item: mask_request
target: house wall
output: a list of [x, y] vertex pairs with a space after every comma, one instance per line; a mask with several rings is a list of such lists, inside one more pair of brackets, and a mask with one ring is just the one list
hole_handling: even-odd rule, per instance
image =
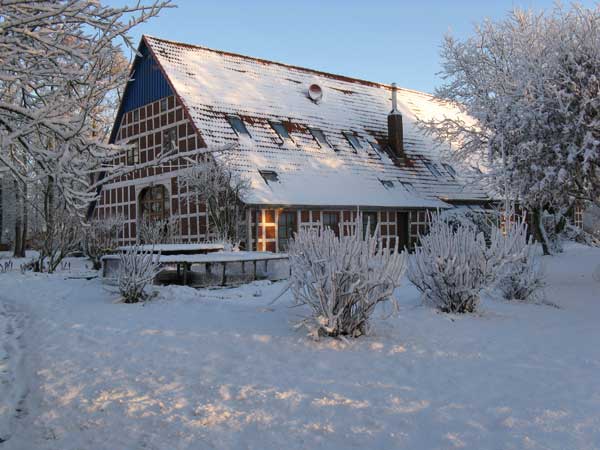
[[[282, 212], [292, 211], [296, 216], [296, 232], [302, 228], [319, 227], [323, 222], [323, 214], [329, 212], [338, 213], [342, 230], [347, 229], [355, 223], [357, 210], [334, 209], [284, 208], [258, 208], [249, 209], [248, 232], [249, 239], [248, 246], [251, 250], [280, 252], [278, 230], [279, 217]], [[364, 212], [375, 212], [377, 216], [377, 221], [380, 225], [380, 232], [379, 236], [383, 245], [394, 246], [398, 237], [399, 230], [397, 224], [397, 212], [408, 212], [408, 234], [409, 246], [413, 245], [418, 240], [418, 236], [427, 232], [427, 210], [397, 210], [393, 209], [377, 210], [369, 209]]]
[[[189, 167], [189, 162], [182, 159], [176, 159], [169, 162], [154, 166], [135, 170], [103, 187], [94, 211], [94, 217], [101, 220], [106, 217], [118, 215], [123, 217], [125, 221], [122, 236], [122, 243], [126, 244], [135, 242], [138, 231], [137, 226], [140, 215], [140, 195], [143, 189], [149, 186], [160, 185], [164, 186], [168, 194], [166, 205], [166, 217], [179, 217], [180, 241], [185, 242], [196, 242], [204, 240], [208, 237], [206, 205], [179, 189], [178, 177], [181, 171]], [[137, 143], [139, 150], [139, 163], [143, 164], [156, 159], [162, 150], [163, 138], [167, 130], [175, 129], [178, 152], [186, 152], [205, 147], [202, 137], [195, 130], [183, 107], [175, 96], [168, 96], [124, 113], [115, 135], [115, 144]], [[127, 164], [127, 155], [125, 151], [115, 163]]]

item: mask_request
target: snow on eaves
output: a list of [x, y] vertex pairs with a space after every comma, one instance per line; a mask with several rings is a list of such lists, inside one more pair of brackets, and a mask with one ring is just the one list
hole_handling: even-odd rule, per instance
[[[416, 124], [417, 118], [429, 119], [459, 112], [426, 94], [402, 89], [398, 91], [399, 108], [403, 116], [405, 149], [408, 159], [406, 164], [395, 163], [386, 153], [377, 153], [369, 143], [385, 143], [387, 135], [387, 115], [391, 107], [391, 86], [344, 77], [146, 36], [146, 41], [209, 146], [239, 143], [236, 149], [219, 157], [227, 159], [232, 168], [250, 180], [252, 189], [244, 201], [250, 204], [326, 206], [443, 207], [448, 205], [440, 200], [487, 199], [487, 193], [458, 178], [453, 178], [439, 163], [444, 150], [423, 134]], [[240, 139], [227, 121], [227, 115], [237, 115], [243, 119], [253, 139]], [[282, 121], [286, 126], [294, 142], [282, 142], [268, 121]], [[311, 84], [318, 84], [323, 91], [323, 100], [316, 104], [308, 98], [307, 91]], [[310, 132], [310, 127], [324, 131], [331, 146], [321, 147]], [[363, 148], [355, 151], [341, 132], [357, 133]], [[277, 171], [279, 182], [266, 183], [260, 174], [261, 170]], [[436, 162], [442, 176], [433, 176], [423, 163]]]

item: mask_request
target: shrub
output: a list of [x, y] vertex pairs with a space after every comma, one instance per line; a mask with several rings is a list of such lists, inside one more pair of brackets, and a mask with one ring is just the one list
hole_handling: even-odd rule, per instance
[[383, 248], [377, 240], [378, 226], [373, 234], [361, 232], [363, 218], [359, 215], [352, 226], [341, 229], [339, 238], [330, 228], [303, 229], [290, 241], [289, 258], [291, 270], [290, 285], [296, 304], [307, 305], [311, 308], [311, 315], [301, 322], [309, 329], [309, 334], [316, 338], [320, 336], [345, 336], [356, 337], [368, 333], [371, 316], [377, 304], [392, 299], [394, 289], [398, 286], [405, 269], [405, 253], [400, 253], [397, 248]]
[[102, 256], [114, 252], [118, 246], [119, 238], [122, 234], [124, 223], [124, 218], [119, 215], [100, 219], [95, 219], [90, 222], [85, 232], [83, 247], [85, 255], [92, 261], [94, 270], [100, 269]]
[[138, 245], [131, 245], [124, 252], [120, 254], [120, 263], [118, 273], [118, 287], [124, 303], [136, 303], [147, 298], [148, 294], [146, 289], [147, 285], [153, 281], [159, 271], [159, 261], [160, 254], [154, 254], [152, 249], [144, 250]]

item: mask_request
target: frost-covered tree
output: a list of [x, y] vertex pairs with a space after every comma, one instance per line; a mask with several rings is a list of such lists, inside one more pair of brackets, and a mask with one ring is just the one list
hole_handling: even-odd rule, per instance
[[356, 337], [368, 333], [371, 317], [377, 305], [388, 300], [393, 302], [393, 291], [399, 284], [406, 267], [406, 254], [396, 248], [383, 248], [378, 239], [379, 227], [371, 234], [368, 228], [363, 235], [362, 231], [363, 225], [361, 216], [357, 215], [356, 223], [341, 230], [338, 237], [330, 228], [301, 229], [290, 242], [289, 257], [291, 270], [290, 287], [296, 303], [300, 305], [308, 305], [311, 309], [311, 315], [303, 321], [311, 336], [343, 336]]
[[120, 215], [116, 215], [99, 219], [94, 219], [89, 222], [85, 228], [83, 243], [83, 249], [85, 254], [92, 262], [94, 270], [99, 270], [101, 266], [101, 258], [105, 255], [114, 252], [119, 244], [119, 239], [122, 235], [124, 226], [124, 218]]
[[0, 5], [0, 164], [8, 168], [17, 181], [26, 185], [52, 176], [57, 195], [64, 199], [64, 204], [75, 216], [94, 199], [100, 171], [112, 170], [114, 177], [121, 168], [106, 166], [122, 148], [106, 144], [101, 124], [106, 114], [105, 106], [119, 87], [125, 85], [128, 75], [123, 64], [122, 44], [132, 47], [127, 33], [135, 26], [158, 14], [171, 0], [155, 1], [146, 5], [138, 2], [132, 7], [113, 8], [102, 5], [99, 0], [62, 0], [44, 1], [2, 0]]
[[159, 265], [160, 254], [155, 254], [152, 249], [143, 249], [138, 244], [126, 247], [128, 248], [120, 255], [120, 261], [117, 275], [119, 291], [123, 299], [124, 303], [135, 303], [147, 299], [149, 294], [146, 287], [151, 284], [160, 271], [160, 263]]
[[236, 244], [241, 238], [240, 224], [241, 226], [244, 210], [241, 200], [247, 194], [249, 187], [248, 181], [232, 170], [227, 162], [227, 152], [217, 161], [210, 155], [197, 162], [179, 177], [180, 187], [185, 194], [188, 202], [206, 202], [210, 231], [217, 239]]
[[487, 20], [475, 28], [474, 35], [462, 41], [447, 35], [442, 48], [442, 77], [446, 82], [435, 92], [439, 97], [456, 104], [467, 116], [462, 117], [448, 117], [423, 124], [438, 140], [455, 142], [456, 154], [467, 159], [482, 155], [488, 158], [489, 176], [495, 189], [531, 210], [536, 236], [543, 243], [545, 254], [552, 250], [544, 225], [544, 211], [565, 215], [576, 201], [599, 203], [600, 194], [600, 8], [588, 9], [574, 4], [569, 10], [559, 6], [547, 13], [515, 10], [504, 20], [497, 22]]

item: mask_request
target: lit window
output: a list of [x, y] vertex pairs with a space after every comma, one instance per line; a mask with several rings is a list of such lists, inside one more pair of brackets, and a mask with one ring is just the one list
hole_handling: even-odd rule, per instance
[[259, 172], [262, 177], [267, 184], [269, 184], [273, 182], [278, 182], [279, 180], [277, 172], [270, 170], [259, 170]]
[[394, 184], [392, 180], [385, 180], [379, 179], [379, 180], [383, 186], [387, 189], [389, 189], [394, 188]]
[[357, 150], [362, 149], [362, 146], [357, 136], [354, 134], [347, 132], [343, 132], [343, 134], [356, 152]]
[[452, 178], [456, 178], [457, 174], [455, 170], [451, 165], [444, 163], [442, 165], [448, 173]]
[[162, 146], [163, 152], [169, 152], [177, 148], [177, 127], [173, 127], [168, 129], [163, 132], [163, 139]]
[[278, 135], [280, 139], [282, 144], [287, 140], [294, 142], [293, 141], [293, 140], [289, 134], [287, 129], [282, 122], [277, 122], [269, 121], [270, 124], [273, 129]]
[[130, 142], [129, 141], [128, 146], [129, 146], [126, 151], [126, 164], [129, 165], [134, 165], [139, 163], [139, 144], [137, 140], [134, 140]]
[[166, 97], [161, 99], [160, 100], [160, 108], [161, 112], [163, 112], [167, 111], [168, 107], [168, 101]]
[[227, 116], [227, 119], [234, 131], [240, 136], [244, 135], [250, 138], [251, 136], [244, 123], [241, 118], [240, 118], [236, 116]]
[[332, 147], [327, 138], [322, 130], [314, 128], [309, 128], [310, 131], [313, 136], [321, 148], [322, 147]]
[[433, 176], [437, 177], [441, 177], [442, 175], [441, 173], [435, 164], [430, 162], [424, 162], [425, 166], [426, 166]]

